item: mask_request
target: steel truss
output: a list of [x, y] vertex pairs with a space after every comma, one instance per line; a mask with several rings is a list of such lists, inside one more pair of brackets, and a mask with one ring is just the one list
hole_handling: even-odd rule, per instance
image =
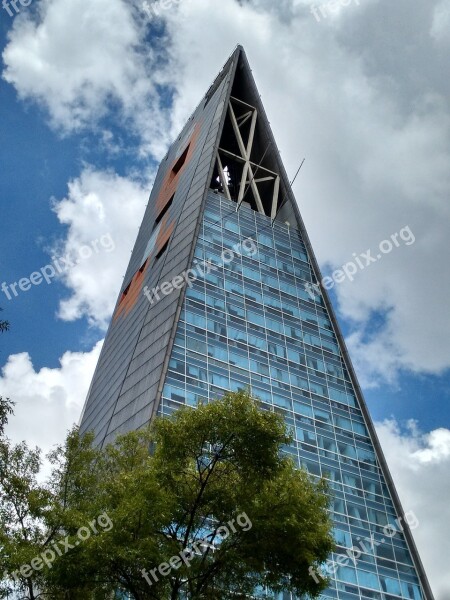
[[[266, 215], [258, 184], [265, 182], [273, 182], [270, 215], [273, 220], [276, 216], [278, 207], [280, 187], [280, 175], [251, 161], [258, 115], [256, 108], [237, 98], [231, 97], [228, 106], [228, 110], [234, 133], [239, 149], [240, 155], [219, 147], [216, 158], [220, 181], [225, 194], [230, 201], [232, 200], [229, 190], [227, 176], [224, 169], [222, 157], [228, 157], [243, 165], [243, 169], [237, 199], [237, 210], [245, 198], [249, 188], [252, 190], [258, 212]], [[248, 138], [245, 144], [242, 133], [242, 126], [251, 119]], [[237, 116], [233, 104], [245, 111]]]

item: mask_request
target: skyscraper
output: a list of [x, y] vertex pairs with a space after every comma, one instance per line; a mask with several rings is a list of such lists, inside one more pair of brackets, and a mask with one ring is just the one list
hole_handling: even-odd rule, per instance
[[97, 445], [109, 443], [120, 433], [146, 427], [156, 415], [168, 415], [184, 404], [195, 406], [199, 400], [218, 398], [225, 391], [248, 387], [269, 409], [281, 413], [295, 432], [295, 440], [287, 452], [313, 475], [327, 477], [333, 492], [332, 512], [338, 549], [326, 566], [334, 581], [323, 597], [332, 599], [429, 600], [433, 598], [410, 532], [414, 519], [400, 504], [326, 291], [318, 286], [320, 272], [244, 52], [240, 45], [233, 53], [161, 163], [83, 412], [80, 431], [94, 430]]

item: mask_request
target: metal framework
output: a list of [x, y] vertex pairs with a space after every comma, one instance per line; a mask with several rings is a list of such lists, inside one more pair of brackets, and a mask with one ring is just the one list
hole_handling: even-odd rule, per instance
[[[230, 158], [243, 165], [243, 169], [237, 199], [237, 210], [244, 199], [249, 188], [252, 190], [258, 211], [266, 215], [258, 184], [265, 182], [273, 182], [270, 216], [273, 220], [277, 214], [280, 186], [280, 175], [251, 161], [258, 115], [256, 108], [237, 98], [231, 97], [228, 106], [228, 110], [234, 133], [239, 149], [240, 155], [219, 147], [216, 158], [219, 176], [224, 192], [228, 199], [232, 200], [230, 193], [226, 174], [223, 166], [222, 155]], [[242, 126], [251, 119], [247, 142], [245, 144], [242, 133]], [[233, 103], [245, 111], [237, 117]], [[256, 174], [262, 170], [262, 176], [257, 178]]]

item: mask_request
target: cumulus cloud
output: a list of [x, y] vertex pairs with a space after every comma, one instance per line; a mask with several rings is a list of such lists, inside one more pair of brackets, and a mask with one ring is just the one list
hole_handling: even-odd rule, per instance
[[450, 0], [442, 0], [435, 7], [432, 21], [431, 34], [438, 43], [449, 44], [450, 42]]
[[450, 430], [443, 428], [437, 429], [426, 434], [422, 433], [415, 422], [409, 422], [403, 430], [395, 420], [387, 420], [377, 425], [377, 431], [405, 511], [413, 511], [418, 518], [419, 524], [413, 533], [422, 560], [433, 589], [436, 599], [443, 600], [450, 598], [450, 581], [448, 575], [448, 558], [443, 549], [448, 547], [448, 532], [447, 525], [450, 520], [450, 507], [448, 500], [450, 493], [450, 482], [448, 475], [450, 468]]
[[87, 166], [79, 177], [69, 182], [67, 198], [54, 202], [54, 210], [61, 224], [68, 226], [66, 237], [53, 249], [53, 254], [59, 257], [71, 256], [75, 264], [64, 272], [61, 276], [62, 281], [71, 292], [70, 296], [60, 302], [59, 317], [67, 321], [73, 321], [82, 317], [87, 317], [91, 325], [106, 328], [114, 306], [143, 214], [148, 197], [148, 184], [144, 184], [108, 171], [96, 171]]
[[162, 157], [167, 144], [168, 112], [160, 105], [159, 86], [171, 84], [167, 75], [171, 70], [162, 69], [164, 57], [156, 45], [145, 45], [145, 23], [132, 4], [121, 0], [98, 0], [88, 3], [78, 0], [42, 0], [35, 11], [23, 11], [15, 19], [3, 57], [6, 66], [2, 77], [15, 87], [21, 99], [35, 101], [47, 111], [52, 126], [63, 133], [95, 128], [112, 110], [117, 110], [117, 119], [140, 139], [142, 153]]
[[2, 395], [16, 402], [15, 413], [7, 427], [7, 434], [15, 443], [24, 440], [31, 446], [39, 446], [45, 453], [55, 445], [63, 441], [67, 432], [79, 419], [100, 352], [103, 342], [98, 342], [90, 352], [82, 353], [67, 352], [60, 358], [60, 368], [46, 368], [36, 371], [27, 352], [9, 356], [0, 376], [0, 384]]

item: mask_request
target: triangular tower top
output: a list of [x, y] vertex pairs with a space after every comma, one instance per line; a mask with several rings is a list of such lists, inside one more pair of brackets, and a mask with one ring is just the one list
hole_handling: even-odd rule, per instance
[[238, 208], [244, 201], [255, 210], [282, 222], [288, 222], [293, 226], [301, 226], [300, 216], [294, 208], [295, 202], [287, 176], [244, 50], [242, 46], [238, 46], [206, 95], [207, 100], [213, 94], [227, 70], [233, 69], [233, 81], [227, 103], [227, 109], [220, 140], [212, 181], [212, 187], [225, 194], [228, 199], [236, 202]]

